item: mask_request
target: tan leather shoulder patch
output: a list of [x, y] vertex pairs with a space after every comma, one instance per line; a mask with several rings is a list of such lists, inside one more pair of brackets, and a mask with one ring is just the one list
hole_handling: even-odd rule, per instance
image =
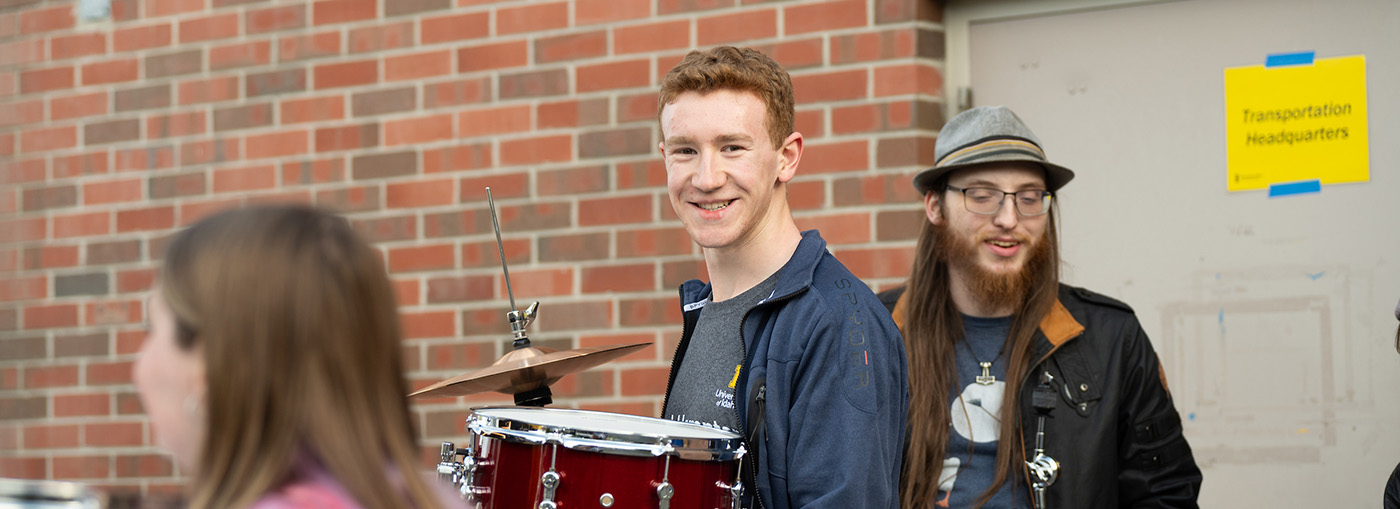
[[1052, 345], [1057, 347], [1066, 341], [1082, 333], [1085, 329], [1083, 325], [1078, 322], [1058, 299], [1052, 308], [1042, 320], [1040, 324], [1040, 329]]
[[891, 314], [892, 319], [902, 335], [905, 333], [904, 326], [907, 307], [909, 298], [909, 293], [906, 289], [899, 297]]

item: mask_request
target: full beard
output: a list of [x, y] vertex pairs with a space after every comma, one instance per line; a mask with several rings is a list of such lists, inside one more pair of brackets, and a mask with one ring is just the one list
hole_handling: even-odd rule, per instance
[[957, 268], [968, 278], [967, 283], [973, 297], [981, 306], [991, 309], [1019, 309], [1024, 301], [1033, 284], [1044, 275], [1049, 260], [1048, 229], [1037, 240], [1019, 239], [1026, 250], [1025, 262], [1016, 270], [1009, 272], [994, 272], [977, 262], [981, 243], [977, 238], [960, 236], [950, 231], [946, 225], [934, 225], [936, 247], [940, 261]]

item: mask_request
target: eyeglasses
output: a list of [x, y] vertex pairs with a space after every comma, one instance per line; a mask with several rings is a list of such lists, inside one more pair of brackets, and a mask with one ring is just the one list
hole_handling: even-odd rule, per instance
[[1045, 190], [1024, 190], [1016, 192], [1007, 192], [993, 188], [976, 187], [970, 188], [960, 188], [947, 185], [947, 189], [961, 192], [964, 197], [965, 208], [970, 212], [983, 215], [993, 215], [998, 213], [1007, 195], [1014, 196], [1014, 201], [1017, 211], [1024, 216], [1036, 216], [1045, 214], [1049, 211], [1053, 197], [1052, 192]]

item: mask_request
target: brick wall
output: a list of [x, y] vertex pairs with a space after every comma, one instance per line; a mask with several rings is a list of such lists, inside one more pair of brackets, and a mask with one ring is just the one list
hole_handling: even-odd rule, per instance
[[[168, 489], [179, 482], [179, 470], [151, 444], [151, 431], [130, 382], [130, 366], [143, 338], [144, 302], [161, 249], [172, 231], [220, 208], [272, 201], [312, 202], [342, 211], [384, 251], [402, 304], [410, 375], [418, 386], [485, 366], [508, 349], [505, 298], [483, 187], [494, 189], [517, 300], [542, 302], [535, 342], [560, 349], [650, 340], [655, 346], [599, 369], [563, 379], [554, 389], [557, 405], [655, 416], [679, 331], [676, 286], [685, 279], [704, 276], [704, 264], [668, 206], [655, 119], [656, 82], [690, 47], [747, 44], [771, 53], [794, 74], [800, 128], [809, 145], [789, 195], [801, 228], [820, 228], [838, 257], [873, 286], [888, 286], [907, 273], [920, 204], [908, 183], [913, 172], [931, 162], [932, 138], [941, 123], [943, 37], [936, 0], [574, 0], [542, 1], [438, 0], [114, 0], [113, 23], [75, 27], [71, 1], [0, 0], [0, 274], [0, 476], [79, 480], [124, 489]], [[462, 439], [462, 419], [471, 405], [510, 402], [495, 394], [416, 402], [427, 458], [441, 439]]]

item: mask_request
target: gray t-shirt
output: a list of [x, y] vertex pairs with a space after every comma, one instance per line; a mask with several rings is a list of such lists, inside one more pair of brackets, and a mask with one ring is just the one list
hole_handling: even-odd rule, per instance
[[735, 404], [735, 388], [741, 372], [744, 355], [741, 322], [748, 311], [760, 302], [770, 297], [776, 286], [778, 273], [774, 273], [762, 282], [737, 296], [720, 302], [705, 301], [664, 409], [664, 414], [667, 419], [701, 425], [732, 432], [742, 433]]

